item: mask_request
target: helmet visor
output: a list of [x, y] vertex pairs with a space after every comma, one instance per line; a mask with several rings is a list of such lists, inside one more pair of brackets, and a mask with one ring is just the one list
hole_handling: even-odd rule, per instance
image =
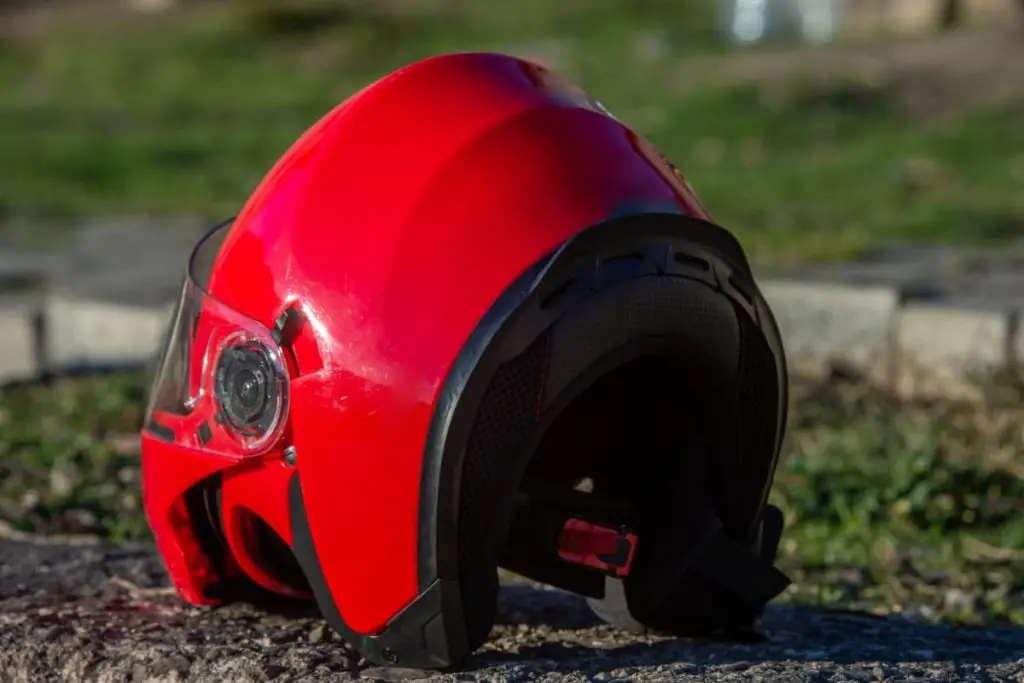
[[234, 459], [258, 456], [270, 450], [279, 440], [287, 416], [288, 398], [288, 367], [272, 332], [263, 325], [209, 295], [209, 284], [215, 261], [233, 222], [227, 221], [215, 227], [198, 243], [190, 258], [184, 282], [152, 388], [143, 432], [152, 436], [184, 447]]

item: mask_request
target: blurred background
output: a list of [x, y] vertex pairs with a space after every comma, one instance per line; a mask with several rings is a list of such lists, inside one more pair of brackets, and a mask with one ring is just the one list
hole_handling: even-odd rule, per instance
[[[128, 225], [136, 251], [106, 237], [101, 250], [176, 284], [182, 255], [155, 247], [235, 213], [272, 163], [301, 132], [348, 94], [404, 63], [442, 51], [488, 49], [539, 59], [568, 76], [660, 146], [680, 167], [719, 222], [736, 232], [761, 270], [836, 264], [894, 247], [982, 247], [1001, 254], [1024, 246], [1024, 1], [1009, 0], [352, 0], [0, 0], [0, 249], [19, 254], [59, 254], [87, 232]], [[796, 376], [791, 426], [775, 498], [792, 524], [782, 562], [799, 582], [787, 600], [966, 622], [1024, 623], [1024, 421], [1018, 400], [978, 405], [900, 400], [852, 381], [805, 382]], [[0, 529], [5, 533], [89, 533], [117, 540], [148, 538], [138, 493], [137, 433], [148, 379], [132, 373], [109, 377], [70, 379], [0, 389]]]
[[1024, 5], [1015, 0], [522, 0], [514, 4], [460, 0], [0, 0], [0, 157], [5, 161], [0, 187], [0, 235], [9, 242], [45, 239], [82, 217], [135, 214], [196, 215], [209, 220], [232, 214], [268, 167], [297, 134], [356, 88], [408, 61], [443, 50], [502, 49], [541, 60], [573, 78], [674, 157], [721, 222], [737, 230], [762, 262], [843, 256], [896, 238], [974, 241], [1006, 239], [1021, 231], [1021, 118], [1013, 104], [1024, 87]]

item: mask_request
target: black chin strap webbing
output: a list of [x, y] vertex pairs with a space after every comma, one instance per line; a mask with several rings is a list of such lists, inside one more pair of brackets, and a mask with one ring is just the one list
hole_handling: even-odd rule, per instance
[[643, 549], [644, 556], [636, 569], [633, 596], [649, 609], [655, 609], [666, 601], [688, 571], [719, 585], [754, 607], [763, 606], [783, 592], [790, 584], [790, 579], [773, 565], [782, 529], [782, 514], [777, 508], [768, 505], [755, 526], [753, 538], [738, 540], [728, 535], [712, 504], [701, 492], [684, 483], [680, 483], [671, 505], [665, 506], [657, 525], [657, 537], [649, 547]]
[[790, 585], [790, 579], [773, 565], [783, 526], [782, 512], [772, 506], [766, 506], [752, 539], [742, 542], [728, 536], [712, 505], [698, 492], [687, 490], [666, 506], [654, 525], [644, 524], [639, 533], [629, 525], [631, 510], [621, 502], [578, 491], [534, 489], [518, 495], [503, 548], [509, 558], [543, 555], [555, 564], [563, 562], [621, 580], [631, 575], [630, 602], [645, 610], [658, 610], [690, 571], [718, 585], [758, 610], [780, 594]]
[[753, 606], [765, 605], [783, 592], [790, 584], [790, 579], [773, 564], [782, 529], [782, 513], [776, 508], [768, 505], [762, 515], [760, 541], [755, 547], [738, 543], [727, 536], [721, 526], [697, 548], [688, 566], [688, 570], [724, 587]]

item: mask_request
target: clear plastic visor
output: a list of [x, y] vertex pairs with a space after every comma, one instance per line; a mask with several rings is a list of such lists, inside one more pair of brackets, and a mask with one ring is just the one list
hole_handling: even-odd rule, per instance
[[218, 301], [209, 294], [210, 281], [218, 255], [232, 224], [230, 220], [216, 226], [197, 244], [190, 257], [180, 299], [177, 305], [152, 388], [143, 432], [159, 439], [192, 449], [235, 459], [258, 456], [271, 449], [279, 440], [287, 417], [288, 397], [288, 367], [272, 332], [258, 322]]

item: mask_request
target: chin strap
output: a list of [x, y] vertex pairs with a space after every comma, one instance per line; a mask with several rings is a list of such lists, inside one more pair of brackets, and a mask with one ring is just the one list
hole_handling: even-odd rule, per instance
[[657, 530], [649, 540], [623, 521], [631, 518], [629, 507], [609, 498], [577, 491], [534, 491], [518, 495], [502, 554], [513, 563], [509, 568], [546, 583], [601, 599], [591, 603], [597, 613], [611, 611], [647, 622], [643, 615], [658, 614], [657, 622], [673, 620], [665, 611], [687, 612], [694, 608], [693, 620], [715, 628], [730, 629], [734, 609], [716, 608], [715, 599], [705, 594], [694, 595], [691, 604], [677, 604], [680, 587], [714, 585], [714, 594], [728, 594], [731, 605], [745, 605], [738, 613], [757, 615], [790, 585], [790, 579], [773, 565], [783, 527], [783, 513], [773, 506], [766, 506], [751, 538], [741, 542], [728, 535], [710, 503], [694, 490], [676, 497], [653, 526]]
[[676, 564], [662, 562], [638, 568], [628, 582], [616, 577], [605, 577], [602, 597], [588, 599], [591, 609], [608, 623], [631, 631], [658, 630], [685, 637], [711, 638], [729, 641], [752, 642], [764, 639], [756, 630], [756, 622], [766, 606], [790, 585], [790, 579], [773, 565], [782, 529], [782, 514], [776, 507], [767, 506], [758, 527], [759, 543], [740, 544], [727, 536], [719, 527], [690, 552], [678, 552]]
[[685, 485], [657, 525], [658, 538], [654, 546], [644, 549], [643, 563], [637, 569], [630, 596], [643, 611], [656, 610], [667, 601], [689, 572], [726, 590], [753, 608], [761, 608], [780, 594], [790, 585], [790, 579], [773, 565], [784, 522], [780, 511], [772, 506], [766, 506], [750, 538], [741, 540], [728, 535], [714, 508], [704, 495]]
[[761, 518], [759, 540], [754, 550], [748, 545], [740, 544], [726, 536], [721, 527], [698, 548], [689, 565], [688, 570], [724, 587], [753, 606], [763, 606], [773, 600], [789, 587], [791, 579], [773, 565], [783, 526], [783, 516], [780, 510], [773, 506], [766, 506]]

